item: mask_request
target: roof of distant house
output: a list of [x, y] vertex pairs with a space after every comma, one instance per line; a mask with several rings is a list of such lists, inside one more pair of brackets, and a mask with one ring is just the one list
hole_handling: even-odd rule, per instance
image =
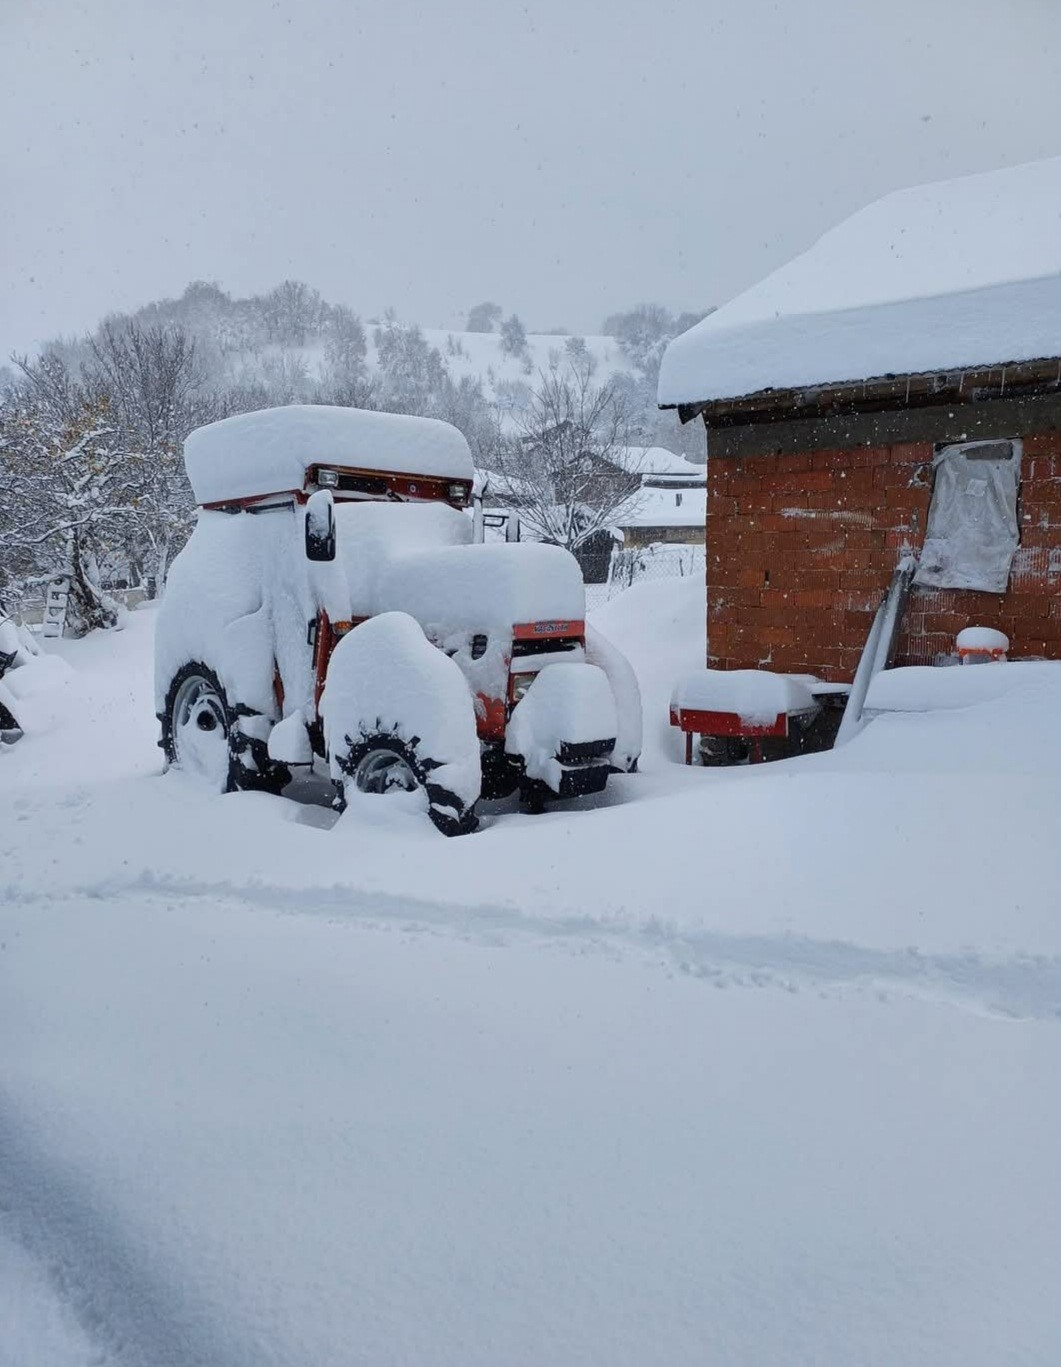
[[689, 488], [669, 488], [643, 487], [629, 498], [615, 513], [613, 519], [615, 525], [621, 528], [670, 527], [694, 527], [702, 534], [706, 517], [706, 488], [702, 486]]
[[671, 342], [662, 360], [658, 401], [665, 406], [733, 399], [763, 392], [1061, 357], [1061, 157], [898, 191], [869, 205], [824, 235], [812, 247]]
[[692, 463], [685, 457], [658, 446], [644, 447], [620, 446], [611, 448], [605, 459], [611, 464], [632, 474], [636, 473], [643, 477], [664, 476], [675, 478], [682, 477], [694, 481], [703, 481], [705, 477], [705, 465]]

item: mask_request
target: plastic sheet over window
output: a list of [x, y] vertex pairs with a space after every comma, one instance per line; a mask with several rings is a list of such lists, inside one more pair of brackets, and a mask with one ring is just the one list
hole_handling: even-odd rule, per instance
[[1017, 498], [1022, 450], [1019, 441], [984, 441], [944, 447], [935, 455], [934, 482], [926, 537], [914, 583], [921, 586], [1005, 593], [1013, 557], [1018, 545]]

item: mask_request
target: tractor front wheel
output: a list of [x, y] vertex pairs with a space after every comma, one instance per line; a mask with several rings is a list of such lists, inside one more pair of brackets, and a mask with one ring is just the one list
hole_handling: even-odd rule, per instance
[[335, 759], [343, 777], [337, 801], [340, 808], [345, 806], [345, 793], [348, 786], [366, 794], [381, 795], [424, 788], [428, 800], [428, 815], [438, 830], [449, 837], [473, 832], [478, 824], [474, 803], [467, 804], [454, 793], [432, 780], [432, 773], [441, 766], [440, 762], [421, 758], [415, 747], [395, 733], [379, 732], [350, 739]]

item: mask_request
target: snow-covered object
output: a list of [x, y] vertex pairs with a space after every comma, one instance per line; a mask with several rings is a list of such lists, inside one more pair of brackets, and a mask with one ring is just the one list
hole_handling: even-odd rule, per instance
[[0, 617], [0, 654], [15, 657], [10, 667], [12, 668], [23, 662], [18, 657], [23, 653], [20, 638], [14, 621], [9, 618]]
[[471, 481], [474, 467], [467, 441], [457, 429], [439, 420], [326, 405], [293, 405], [232, 416], [191, 432], [184, 444], [185, 465], [197, 502], [212, 503], [301, 489], [308, 466], [322, 464]]
[[592, 665], [557, 663], [542, 669], [513, 711], [506, 735], [506, 752], [522, 759], [527, 777], [541, 781], [554, 791], [559, 791], [563, 770], [557, 758], [561, 745], [585, 743], [616, 738], [618, 719], [612, 691], [604, 671]]
[[796, 678], [763, 670], [736, 670], [730, 671], [703, 669], [689, 674], [676, 685], [672, 693], [671, 706], [677, 709], [724, 712], [737, 715], [748, 725], [769, 725], [781, 714], [795, 714], [813, 711], [817, 705], [806, 682]]
[[332, 654], [321, 710], [332, 776], [338, 782], [345, 778], [338, 761], [348, 750], [347, 740], [379, 733], [397, 736], [413, 747], [420, 761], [434, 761], [431, 780], [455, 795], [468, 807], [479, 797], [481, 782], [480, 751], [471, 696], [461, 670], [442, 652], [428, 643], [418, 623], [405, 613], [391, 612], [370, 619], [342, 638]]
[[976, 590], [994, 593], [1006, 592], [1013, 557], [1019, 543], [1017, 500], [1021, 455], [1020, 442], [982, 441], [944, 447], [934, 457], [934, 482], [926, 534], [914, 583], [927, 587]]
[[[341, 615], [363, 617], [383, 609], [381, 583], [390, 572], [394, 559], [427, 550], [463, 546], [471, 543], [473, 531], [471, 519], [462, 512], [441, 503], [410, 504], [363, 502], [348, 502], [336, 504], [337, 558], [345, 575], [345, 590], [348, 596], [347, 610]], [[387, 604], [405, 610], [404, 604]]]
[[1052, 357], [1061, 354], [1061, 157], [1016, 167], [902, 190], [872, 203], [821, 237], [810, 249], [704, 319], [668, 345], [661, 367], [658, 400], [665, 405], [741, 397], [758, 391]]
[[262, 591], [269, 551], [280, 561], [293, 554], [292, 517], [283, 511], [254, 518], [201, 511], [191, 537], [171, 567], [159, 612], [155, 660], [155, 711], [162, 713], [170, 683], [183, 666], [195, 661], [214, 670], [229, 699], [270, 714], [276, 709], [273, 691], [273, 622]]
[[611, 759], [616, 768], [628, 771], [633, 769], [640, 757], [643, 738], [643, 705], [638, 681], [630, 662], [600, 631], [586, 623], [586, 660], [604, 671], [612, 692], [616, 713], [615, 747]]
[[956, 638], [956, 645], [962, 664], [977, 659], [985, 659], [995, 661], [1004, 661], [1010, 644], [1008, 636], [1002, 632], [988, 627], [970, 626], [959, 632]]
[[271, 729], [267, 741], [268, 754], [271, 759], [284, 764], [310, 764], [314, 758], [304, 715], [299, 710], [291, 713]]
[[432, 636], [456, 628], [511, 630], [513, 624], [548, 621], [580, 621], [585, 615], [585, 592], [580, 570], [574, 558], [562, 548], [542, 544], [504, 543], [441, 548], [395, 557], [379, 577], [377, 611], [398, 610], [410, 612]]
[[0, 654], [15, 656], [10, 668], [12, 670], [28, 663], [40, 656], [40, 647], [27, 627], [0, 613]]

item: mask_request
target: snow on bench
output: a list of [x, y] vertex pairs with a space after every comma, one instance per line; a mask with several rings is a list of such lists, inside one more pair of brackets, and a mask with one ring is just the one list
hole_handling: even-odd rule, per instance
[[799, 714], [816, 710], [814, 697], [807, 682], [787, 675], [758, 670], [742, 670], [726, 671], [705, 669], [693, 672], [676, 685], [671, 698], [671, 712], [723, 713], [736, 716], [746, 728], [773, 726], [780, 716]]

